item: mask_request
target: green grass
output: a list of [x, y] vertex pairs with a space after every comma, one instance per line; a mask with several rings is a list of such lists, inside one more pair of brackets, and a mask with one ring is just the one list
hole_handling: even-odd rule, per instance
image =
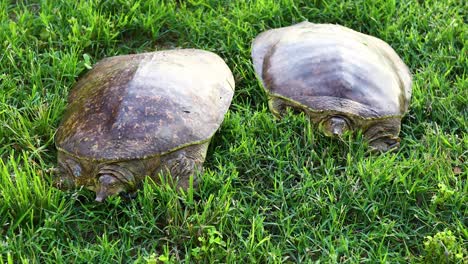
[[[442, 260], [457, 261], [454, 254], [464, 252], [462, 263], [467, 263], [468, 231], [467, 155], [468, 151], [467, 4], [460, 0], [420, 1], [354, 0], [338, 1], [307, 1], [279, 0], [233, 1], [204, 0], [170, 1], [108, 0], [96, 1], [0, 1], [0, 263], [144, 263], [188, 261], [210, 263], [215, 262], [280, 263], [286, 262], [355, 263], [426, 263], [444, 247]], [[51, 187], [51, 172], [57, 161], [53, 138], [66, 104], [66, 96], [79, 75], [99, 60], [108, 56], [158, 50], [172, 47], [200, 48], [215, 52], [224, 58], [234, 73], [237, 89], [231, 108], [210, 147], [200, 188], [192, 192], [178, 193], [167, 185], [155, 186], [146, 183], [135, 199], [128, 201], [115, 197], [102, 204], [93, 203], [93, 193], [83, 190], [66, 194]], [[253, 38], [264, 30], [307, 20], [319, 23], [338, 23], [382, 39], [389, 43], [406, 62], [414, 75], [413, 96], [409, 113], [403, 118], [401, 147], [398, 152], [367, 156], [365, 144], [360, 135], [341, 141], [324, 137], [301, 115], [289, 115], [279, 122], [268, 112], [266, 97], [254, 75], [250, 59], [250, 45]]]

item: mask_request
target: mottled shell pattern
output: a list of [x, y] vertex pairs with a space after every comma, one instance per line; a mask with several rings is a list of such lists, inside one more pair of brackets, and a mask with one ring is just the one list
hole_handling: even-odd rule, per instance
[[208, 141], [219, 127], [229, 107], [234, 91], [234, 81], [231, 71], [220, 57], [210, 52], [192, 49], [177, 49], [148, 53], [111, 57], [101, 61], [74, 86], [68, 99], [68, 107], [56, 135], [56, 145], [58, 149], [73, 156], [95, 161], [138, 159], [164, 154], [186, 146]]
[[360, 33], [342, 26], [329, 24], [315, 24], [307, 22], [303, 22], [292, 26], [270, 30], [262, 33], [254, 40], [252, 48], [252, 55], [255, 70], [269, 96], [287, 99], [305, 107], [312, 112], [318, 113], [334, 112], [364, 120], [392, 117], [400, 117], [407, 111], [411, 95], [411, 76], [407, 67], [391, 47], [380, 39]]

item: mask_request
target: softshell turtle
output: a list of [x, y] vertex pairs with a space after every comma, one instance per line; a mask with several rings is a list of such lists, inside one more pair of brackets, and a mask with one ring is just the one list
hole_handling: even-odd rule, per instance
[[59, 174], [55, 180], [56, 186], [62, 189], [69, 189], [83, 186], [96, 192], [96, 201], [102, 201], [108, 196], [124, 192], [133, 194], [144, 177], [148, 175], [157, 181], [159, 172], [167, 171], [180, 187], [187, 188], [190, 176], [202, 168], [208, 146], [211, 138], [221, 124], [228, 109], [234, 93], [234, 81], [231, 71], [222, 59], [212, 52], [192, 49], [177, 49], [148, 53], [111, 57], [102, 60], [89, 72], [78, 81], [71, 91], [63, 119], [57, 131], [55, 140], [58, 151], [58, 166]]
[[318, 124], [325, 134], [331, 136], [340, 136], [347, 130], [361, 129], [371, 148], [375, 150], [385, 151], [399, 147], [399, 135], [402, 117], [408, 108], [411, 96], [411, 75], [408, 68], [391, 47], [380, 39], [360, 33], [342, 26], [329, 24], [314, 24], [307, 21], [291, 26], [265, 31], [255, 38], [252, 47], [252, 53], [254, 68], [268, 95], [270, 109], [275, 116], [281, 117], [287, 108], [305, 112], [313, 123]]

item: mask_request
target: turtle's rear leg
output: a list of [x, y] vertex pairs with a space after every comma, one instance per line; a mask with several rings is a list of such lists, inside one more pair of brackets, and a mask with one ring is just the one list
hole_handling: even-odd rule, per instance
[[207, 150], [208, 148], [209, 142], [191, 146], [190, 146], [174, 152], [168, 155], [167, 158], [163, 159], [161, 165], [170, 173], [172, 181], [177, 184], [178, 187], [182, 187], [184, 189], [188, 189], [190, 182], [190, 176], [194, 176], [194, 186], [196, 186], [197, 182], [196, 176], [197, 172], [202, 172], [203, 168], [203, 163], [205, 159]]

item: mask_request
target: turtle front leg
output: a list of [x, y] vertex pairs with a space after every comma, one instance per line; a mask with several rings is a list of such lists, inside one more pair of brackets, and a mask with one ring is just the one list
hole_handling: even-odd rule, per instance
[[383, 152], [394, 151], [398, 149], [400, 145], [400, 139], [398, 135], [400, 131], [401, 121], [399, 118], [389, 118], [384, 120], [377, 122], [365, 131], [364, 135], [369, 142], [370, 152], [373, 153], [379, 153]]
[[276, 118], [280, 119], [286, 115], [288, 111], [292, 111], [293, 113], [298, 114], [302, 112], [308, 114], [306, 110], [301, 107], [289, 101], [285, 100], [281, 98], [270, 96], [268, 102], [269, 108], [272, 113]]
[[[205, 159], [206, 154], [209, 142], [201, 144], [188, 147], [171, 154], [168, 158], [165, 165], [175, 183], [180, 187], [184, 189], [188, 189], [190, 182], [190, 176], [195, 176], [197, 172], [202, 172], [203, 168], [202, 166]], [[194, 179], [194, 185], [195, 187], [198, 180]]]
[[374, 140], [369, 143], [370, 147], [370, 152], [373, 153], [378, 153], [395, 151], [399, 148], [400, 144], [400, 138], [391, 136], [385, 136]]
[[275, 117], [279, 119], [281, 119], [287, 112], [287, 107], [285, 101], [282, 99], [273, 97], [269, 97], [268, 103], [270, 110]]

